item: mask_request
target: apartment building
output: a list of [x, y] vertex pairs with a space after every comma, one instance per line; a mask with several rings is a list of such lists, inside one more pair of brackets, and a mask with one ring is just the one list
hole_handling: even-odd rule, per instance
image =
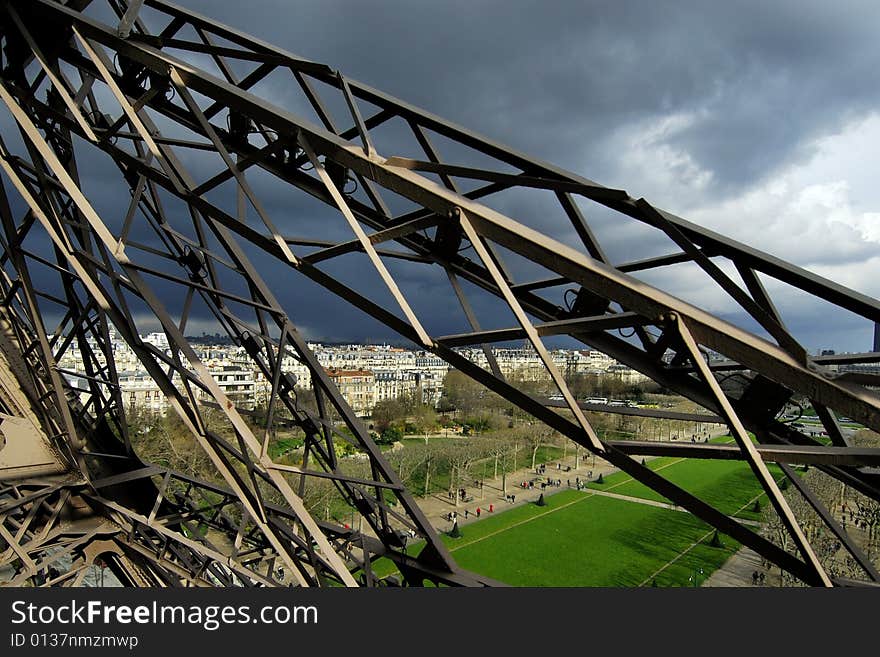
[[354, 412], [360, 417], [369, 417], [375, 404], [375, 375], [369, 370], [355, 370], [327, 369], [328, 377], [333, 381]]

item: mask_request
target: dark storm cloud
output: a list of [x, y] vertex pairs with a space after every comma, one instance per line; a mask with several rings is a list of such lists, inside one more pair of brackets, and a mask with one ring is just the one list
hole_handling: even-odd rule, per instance
[[865, 2], [833, 3], [803, 1], [757, 2], [592, 2], [454, 1], [441, 3], [402, 1], [360, 2], [333, 0], [295, 5], [278, 0], [250, 2], [245, 13], [239, 3], [192, 0], [184, 4], [279, 45], [295, 53], [331, 65], [356, 78], [532, 154], [577, 169], [579, 173], [604, 182], [618, 174], [610, 134], [642, 119], [676, 113], [696, 113], [695, 123], [671, 137], [671, 142], [686, 148], [702, 167], [713, 172], [720, 191], [732, 192], [802, 153], [811, 138], [839, 130], [843, 123], [875, 106], [880, 90], [870, 82], [879, 57], [875, 32], [880, 6]]
[[[691, 2], [403, 1], [362, 2], [335, 0], [293, 3], [283, 0], [178, 0], [180, 4], [299, 55], [337, 68], [350, 76], [538, 158], [544, 159], [610, 186], [621, 187], [676, 212], [711, 198], [735, 197], [812, 154], [818, 137], [832, 135], [877, 107], [878, 87], [871, 83], [880, 53], [874, 32], [880, 8], [871, 3], [771, 2]], [[359, 314], [325, 298], [311, 283], [296, 288], [281, 265], [264, 263], [254, 254], [297, 324], [312, 338], [361, 339], [384, 337], [380, 327], [359, 322]], [[274, 185], [255, 171], [249, 175], [266, 208], [285, 234], [342, 241], [353, 237], [341, 217], [314, 200]], [[651, 132], [650, 147], [685, 154], [686, 165], [709, 175], [686, 201], [678, 187], [632, 176], [633, 137], [649, 132], [671, 116], [674, 128]], [[424, 271], [396, 266], [403, 286], [427, 324], [441, 333], [463, 330], [460, 316], [439, 268]], [[669, 240], [622, 223], [619, 216], [591, 207], [586, 212], [616, 263], [669, 251]], [[567, 244], [576, 243], [568, 223], [547, 212], [544, 199], [511, 196], [494, 199], [495, 208]], [[111, 166], [82, 167], [91, 198], [99, 209], [119, 213], [119, 187], [111, 181]], [[339, 264], [339, 274], [372, 298], [388, 298], [373, 276], [359, 276], [360, 263]], [[381, 155], [407, 154], [405, 143], [392, 136], [381, 141]], [[292, 103], [293, 89], [266, 84], [273, 102]], [[839, 252], [864, 261], [865, 244], [851, 238]], [[477, 315], [494, 318], [496, 303], [474, 299]], [[189, 162], [200, 181], [210, 176], [217, 165]]]

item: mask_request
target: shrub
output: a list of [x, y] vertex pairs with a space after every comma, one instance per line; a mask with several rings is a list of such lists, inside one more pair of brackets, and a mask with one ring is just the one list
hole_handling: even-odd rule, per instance
[[389, 427], [384, 431], [376, 442], [380, 444], [391, 444], [402, 439], [404, 433], [397, 427]]

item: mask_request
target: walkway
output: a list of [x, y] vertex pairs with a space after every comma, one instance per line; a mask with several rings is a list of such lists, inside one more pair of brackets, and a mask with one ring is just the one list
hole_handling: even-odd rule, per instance
[[764, 581], [759, 584], [763, 586], [781, 586], [779, 567], [769, 568], [764, 564], [768, 563], [750, 548], [743, 547], [732, 556], [717, 570], [703, 582], [702, 586], [709, 587], [740, 587], [753, 586], [753, 573], [764, 574]]
[[[605, 496], [629, 502], [643, 504], [660, 508], [664, 508], [669, 510], [688, 513], [686, 509], [671, 503], [619, 494], [608, 491], [589, 489], [591, 494], [596, 495]], [[739, 518], [737, 519], [740, 523], [757, 527], [762, 526], [760, 522], [752, 520]]]

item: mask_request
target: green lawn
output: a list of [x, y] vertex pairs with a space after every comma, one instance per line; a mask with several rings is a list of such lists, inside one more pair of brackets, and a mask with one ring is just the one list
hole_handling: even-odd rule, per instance
[[733, 539], [723, 538], [724, 548], [710, 548], [711, 531], [705, 524], [688, 514], [574, 491], [564, 491], [547, 498], [549, 506], [528, 505], [464, 527], [460, 539], [444, 538], [457, 562], [463, 567], [515, 586], [610, 586], [631, 587], [638, 586], [695, 542], [706, 540], [656, 576], [658, 586], [686, 586], [690, 576], [701, 568], [704, 572], [703, 579], [720, 566], [739, 546]]
[[285, 438], [274, 441], [269, 444], [269, 454], [273, 459], [277, 459], [303, 446], [303, 440], [300, 438]]
[[[530, 504], [497, 513], [461, 528], [462, 538], [442, 537], [459, 565], [514, 586], [608, 586], [633, 587], [655, 578], [658, 586], [689, 586], [689, 578], [705, 579], [741, 546], [733, 539], [721, 535], [722, 547], [709, 546], [713, 530], [705, 523], [687, 513], [567, 489], [546, 497], [547, 507]], [[703, 461], [660, 458], [646, 462], [652, 469], [659, 470], [663, 476], [726, 513], [757, 521], [760, 515], [751, 509], [755, 496], [766, 506], [766, 497], [746, 464], [738, 461]], [[622, 472], [605, 477], [605, 484], [589, 486], [643, 499], [663, 501], [662, 497]], [[380, 575], [394, 572], [389, 562], [376, 565]], [[770, 470], [779, 481], [782, 473], [773, 465]], [[421, 546], [414, 545], [409, 552], [416, 553]], [[676, 562], [656, 573], [677, 557]], [[679, 555], [696, 543], [683, 557]]]
[[[647, 462], [648, 466], [676, 485], [697, 496], [726, 514], [752, 520], [759, 520], [761, 514], [751, 510], [750, 502], [757, 496], [763, 507], [767, 498], [747, 464], [739, 461], [705, 461], [660, 458]], [[588, 487], [643, 499], [667, 501], [663, 496], [622, 472], [604, 478], [604, 484], [589, 483]], [[768, 469], [778, 482], [783, 475], [778, 467], [771, 464]]]

